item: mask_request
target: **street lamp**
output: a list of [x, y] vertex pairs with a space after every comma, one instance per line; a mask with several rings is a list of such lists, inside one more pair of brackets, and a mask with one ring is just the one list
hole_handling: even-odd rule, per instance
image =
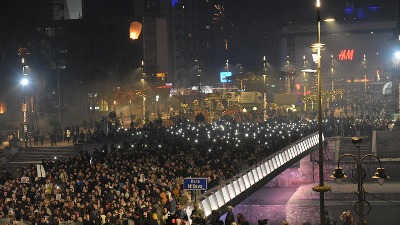
[[142, 77], [144, 78], [145, 75], [144, 68], [145, 65], [143, 59], [141, 62], [141, 69]]
[[159, 110], [158, 103], [159, 99], [159, 95], [156, 95], [155, 97], [155, 101], [153, 101], [153, 117], [154, 119], [158, 118], [158, 116], [157, 118]]
[[195, 60], [196, 68], [196, 75], [198, 78], [198, 87], [199, 101], [199, 105], [201, 105], [201, 71], [200, 66], [197, 59]]
[[[22, 72], [24, 78], [21, 81], [21, 83], [23, 87], [23, 104], [22, 108], [23, 114], [23, 127], [24, 133], [25, 135], [28, 131], [27, 116], [27, 108], [25, 92], [25, 87], [29, 82], [27, 78], [29, 73], [29, 67], [30, 66], [26, 65], [25, 58], [25, 56], [30, 54], [29, 50], [25, 48], [19, 48], [18, 51], [18, 55], [20, 55], [21, 56]], [[18, 129], [18, 139], [20, 136], [20, 129]]]
[[239, 65], [240, 82], [240, 91], [243, 91], [243, 67], [241, 62]]
[[156, 101], [156, 107], [157, 111], [156, 112], [158, 117], [159, 109], [160, 108], [158, 103], [160, 96], [158, 95], [157, 94], [155, 99]]
[[[307, 82], [306, 78], [306, 74], [304, 70], [306, 69], [307, 65], [306, 57], [307, 56], [303, 55], [303, 71], [302, 69], [303, 75], [303, 96], [306, 96], [307, 92], [307, 87], [306, 82]], [[306, 111], [305, 109], [304, 111]]]
[[266, 121], [267, 119], [267, 96], [265, 88], [266, 82], [266, 77], [267, 67], [266, 62], [266, 58], [264, 55], [263, 60], [263, 82], [264, 80], [263, 85], [263, 120]]
[[[145, 114], [146, 112], [146, 108], [145, 101], [146, 103], [146, 98], [144, 94], [144, 89], [146, 88], [144, 87], [145, 83], [144, 85], [145, 80], [143, 78], [141, 79], [142, 85], [142, 105], [143, 105], [142, 109], [143, 121], [143, 125], [144, 125], [146, 121], [146, 117], [145, 119], [146, 116]], [[143, 61], [142, 62], [143, 64]]]
[[[228, 72], [229, 72], [229, 61], [227, 58], [225, 65], [225, 71]], [[222, 93], [223, 95], [221, 96], [225, 96], [226, 82], [223, 82], [223, 89]], [[229, 77], [229, 79], [232, 79], [232, 77]], [[229, 82], [229, 81], [230, 80], [226, 81]]]
[[392, 67], [392, 92], [394, 103], [394, 109], [393, 113], [399, 113], [400, 107], [400, 102], [399, 81], [399, 76], [400, 56], [400, 51], [396, 51], [393, 56]]
[[29, 82], [27, 78], [23, 78], [20, 83], [22, 84], [23, 88], [23, 104], [22, 108], [23, 114], [23, 126], [24, 134], [28, 132], [27, 121], [27, 108], [25, 92], [25, 87]]
[[290, 70], [291, 68], [289, 56], [287, 56], [286, 67], [286, 72], [285, 83], [286, 91], [285, 91], [288, 95], [290, 92]]
[[321, 30], [320, 26], [321, 22], [320, 11], [320, 0], [317, 0], [316, 4], [317, 10], [317, 43], [311, 45], [312, 50], [317, 53], [317, 57], [316, 61], [317, 67], [317, 71], [318, 101], [318, 124], [319, 142], [318, 146], [319, 152], [318, 160], [319, 170], [319, 186], [312, 187], [314, 191], [318, 191], [320, 194], [320, 224], [325, 224], [325, 214], [324, 197], [324, 193], [330, 190], [330, 187], [324, 185], [323, 163], [324, 159], [323, 150], [322, 122], [322, 102], [321, 67], [321, 51], [324, 47], [324, 44], [321, 43]]
[[331, 87], [332, 92], [336, 91], [335, 90], [334, 85], [334, 64], [335, 64], [333, 55], [331, 53], [331, 76], [332, 80]]
[[[370, 206], [369, 202], [365, 198], [365, 191], [363, 185], [365, 177], [365, 171], [362, 164], [366, 158], [371, 157], [377, 159], [379, 163], [379, 167], [376, 170], [376, 172], [372, 178], [377, 180], [380, 185], [384, 184], [386, 178], [390, 178], [385, 173], [384, 169], [379, 158], [373, 154], [368, 154], [361, 157], [360, 150], [362, 139], [357, 137], [352, 137], [352, 143], [357, 147], [358, 153], [357, 157], [350, 154], [344, 154], [339, 158], [337, 167], [333, 173], [330, 177], [335, 179], [336, 183], [341, 183], [343, 179], [347, 177], [342, 171], [342, 169], [340, 166], [340, 161], [345, 157], [349, 157], [353, 158], [356, 162], [356, 172], [357, 184], [358, 186], [357, 191], [358, 201], [355, 203], [354, 208], [357, 215], [359, 215], [359, 220], [358, 224], [362, 225], [365, 224], [365, 219], [364, 217], [368, 215], [370, 211]], [[369, 209], [365, 212], [364, 212], [366, 204]]]
[[366, 66], [366, 56], [364, 53], [363, 58], [363, 60], [362, 65], [363, 63], [364, 77], [364, 92], [368, 91], [367, 90], [367, 81], [366, 68], [367, 64]]

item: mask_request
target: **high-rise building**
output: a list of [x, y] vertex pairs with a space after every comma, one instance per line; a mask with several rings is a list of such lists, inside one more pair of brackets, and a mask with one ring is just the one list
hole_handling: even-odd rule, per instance
[[213, 4], [209, 1], [205, 0], [196, 1], [186, 0], [179, 0], [175, 6], [175, 18], [176, 46], [176, 70], [175, 79], [176, 87], [183, 87], [191, 85], [197, 85], [196, 70], [196, 59], [201, 69], [202, 73], [202, 77], [210, 76], [212, 63], [211, 50], [211, 28], [212, 8]]
[[[1, 7], [0, 23], [4, 25], [0, 29], [9, 35], [8, 42], [1, 43], [0, 50], [4, 47], [14, 46], [26, 48], [30, 53], [28, 61], [31, 71], [35, 93], [30, 93], [37, 101], [36, 108], [40, 115], [48, 115], [54, 123], [67, 123], [64, 121], [73, 121], [81, 123], [82, 118], [97, 118], [97, 114], [106, 113], [112, 109], [114, 100], [110, 90], [113, 86], [128, 86], [132, 89], [139, 89], [143, 73], [138, 72], [144, 62], [144, 71], [147, 79], [152, 80], [160, 73], [168, 74], [170, 67], [169, 59], [170, 45], [168, 34], [167, 20], [161, 16], [162, 6], [159, 1], [133, 1], [125, 0], [121, 1], [67, 0], [42, 0], [33, 2], [17, 1], [2, 3], [5, 7]], [[140, 21], [143, 25], [142, 33], [138, 40], [133, 41], [129, 39], [129, 26], [132, 21]], [[7, 49], [7, 57], [0, 58], [0, 62], [15, 64], [14, 68], [20, 67], [16, 49]], [[10, 112], [19, 111], [20, 107], [8, 107]], [[12, 99], [8, 102], [17, 102]]]

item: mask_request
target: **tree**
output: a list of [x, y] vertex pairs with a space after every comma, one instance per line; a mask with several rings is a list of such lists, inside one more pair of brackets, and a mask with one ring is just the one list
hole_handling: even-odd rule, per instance
[[204, 123], [205, 121], [205, 115], [204, 117], [203, 113], [198, 113], [195, 117], [195, 122], [198, 123]]

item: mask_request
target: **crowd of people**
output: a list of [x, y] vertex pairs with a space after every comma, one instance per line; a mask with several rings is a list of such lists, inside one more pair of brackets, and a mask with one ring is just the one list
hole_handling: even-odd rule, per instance
[[[75, 143], [105, 143], [102, 148], [94, 150], [92, 154], [83, 150], [78, 156], [71, 158], [63, 158], [52, 161], [43, 161], [42, 166], [46, 172], [46, 176], [39, 176], [36, 165], [19, 168], [15, 174], [10, 174], [5, 168], [0, 175], [0, 218], [6, 218], [11, 221], [26, 221], [30, 224], [58, 224], [62, 221], [82, 222], [84, 224], [126, 224], [131, 221], [138, 225], [186, 224], [190, 219], [193, 224], [204, 224], [204, 215], [190, 192], [183, 190], [183, 178], [188, 177], [207, 177], [209, 189], [217, 186], [248, 167], [267, 157], [272, 153], [318, 130], [316, 117], [312, 114], [306, 117], [291, 113], [283, 115], [271, 115], [267, 121], [256, 124], [248, 123], [240, 123], [227, 116], [210, 124], [190, 122], [183, 118], [179, 118], [174, 126], [164, 127], [150, 122], [146, 126], [114, 129], [107, 133], [100, 127], [92, 131], [73, 126], [65, 129], [65, 134], [53, 136]], [[325, 113], [323, 119], [323, 132], [328, 136], [370, 136], [373, 130], [386, 129], [389, 123], [379, 117], [382, 112], [378, 112], [379, 103], [366, 101], [356, 101], [351, 107], [349, 101], [337, 101], [330, 103], [347, 109], [353, 107], [355, 113], [338, 117]], [[185, 207], [190, 203], [195, 203], [190, 218], [185, 211]], [[58, 140], [52, 140], [52, 144], [56, 144]]]
[[317, 126], [313, 123], [293, 116], [293, 118], [275, 118], [261, 124], [240, 124], [229, 118], [210, 124], [181, 123], [169, 128], [149, 125], [140, 128], [122, 129], [110, 135], [125, 141], [120, 147], [106, 144], [91, 155], [87, 152], [82, 152], [76, 157], [42, 162], [46, 175], [38, 178], [36, 165], [18, 169], [16, 174], [11, 174], [4, 170], [0, 178], [0, 217], [18, 221], [27, 221], [31, 224], [58, 224], [62, 221], [80, 221], [84, 224], [122, 224], [132, 221], [140, 225], [167, 224], [172, 215], [183, 214], [178, 212], [194, 200], [191, 193], [182, 189], [184, 177], [206, 177], [208, 181], [208, 188], [212, 188], [288, 144], [316, 131]]
[[[371, 138], [373, 131], [386, 131], [400, 129], [400, 120], [393, 117], [393, 111], [394, 107], [388, 97], [381, 94], [376, 90], [370, 89], [366, 90], [353, 89], [345, 91], [341, 97], [338, 96], [324, 103], [323, 117], [324, 127], [324, 133], [328, 136], [341, 136], [346, 137], [361, 136]], [[313, 109], [309, 114], [308, 118], [316, 120], [317, 118], [317, 111]]]

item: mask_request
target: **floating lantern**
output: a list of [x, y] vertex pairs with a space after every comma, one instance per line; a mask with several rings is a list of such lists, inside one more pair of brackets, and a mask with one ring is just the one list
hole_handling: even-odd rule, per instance
[[135, 22], [137, 21], [130, 23], [130, 30], [129, 28], [130, 35], [130, 39], [135, 40], [137, 40], [138, 39], [142, 29], [142, 24], [139, 22]]
[[1, 102], [0, 100], [0, 114], [5, 114], [6, 110], [7, 112], [7, 107], [5, 102]]

